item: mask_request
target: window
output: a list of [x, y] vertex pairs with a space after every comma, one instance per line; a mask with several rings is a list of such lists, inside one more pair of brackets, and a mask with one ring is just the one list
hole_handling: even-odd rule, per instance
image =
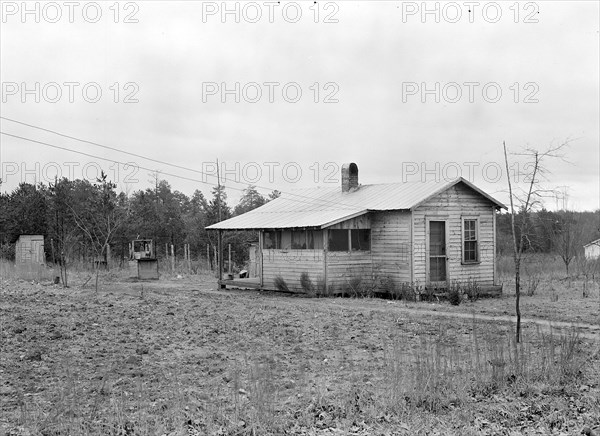
[[348, 251], [349, 247], [348, 246], [348, 230], [332, 229], [329, 232], [329, 251]]
[[463, 220], [463, 263], [475, 263], [479, 262], [478, 241], [478, 223], [477, 219], [473, 219], [469, 218]]
[[285, 231], [265, 231], [263, 234], [263, 249], [282, 249], [286, 250], [291, 249], [323, 249], [322, 231], [316, 230], [296, 230], [292, 231], [289, 230]]
[[263, 249], [281, 249], [281, 231], [265, 231], [263, 234]]
[[366, 251], [370, 250], [370, 229], [351, 229], [351, 244], [352, 250], [366, 250]]
[[291, 249], [323, 249], [322, 238], [322, 231], [305, 230], [300, 231], [291, 231]]
[[329, 232], [329, 250], [332, 251], [366, 251], [370, 250], [370, 229], [353, 229], [349, 230], [343, 229], [331, 229]]
[[307, 232], [305, 231], [292, 231], [291, 242], [291, 248], [294, 249], [306, 249], [307, 247]]

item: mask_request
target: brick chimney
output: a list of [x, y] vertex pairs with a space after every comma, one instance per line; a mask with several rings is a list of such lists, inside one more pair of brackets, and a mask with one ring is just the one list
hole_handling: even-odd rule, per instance
[[358, 188], [358, 166], [354, 163], [347, 163], [342, 166], [341, 174], [342, 192], [348, 192], [354, 190]]

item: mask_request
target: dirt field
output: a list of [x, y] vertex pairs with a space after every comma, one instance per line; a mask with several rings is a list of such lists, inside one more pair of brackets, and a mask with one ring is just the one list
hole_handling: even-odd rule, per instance
[[304, 435], [505, 435], [538, 434], [571, 435], [600, 427], [600, 296], [596, 287], [583, 299], [576, 283], [552, 290], [541, 285], [534, 297], [523, 297], [523, 317], [582, 324], [574, 328], [549, 328], [547, 323], [525, 322], [522, 344], [514, 344], [513, 323], [488, 318], [514, 314], [514, 296], [450, 306], [447, 302], [415, 303], [370, 299], [314, 299], [255, 291], [217, 290], [213, 279], [193, 277], [145, 283], [103, 278], [100, 292], [76, 286], [83, 281], [73, 278], [73, 288], [11, 280], [1, 282], [0, 434], [19, 435], [111, 434], [116, 435], [226, 434], [237, 435], [289, 434]]

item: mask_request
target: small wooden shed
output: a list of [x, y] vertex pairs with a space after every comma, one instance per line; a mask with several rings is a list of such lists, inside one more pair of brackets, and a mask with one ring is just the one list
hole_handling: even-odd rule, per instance
[[276, 289], [275, 281], [283, 279], [291, 291], [302, 291], [301, 276], [309, 277], [312, 282], [335, 292], [344, 288], [354, 278], [385, 279], [394, 283], [416, 285], [431, 289], [444, 289], [454, 282], [476, 282], [480, 288], [494, 287], [497, 283], [496, 262], [496, 214], [504, 205], [462, 177], [452, 181], [435, 180], [420, 182], [362, 185], [358, 181], [358, 168], [355, 163], [343, 164], [341, 187], [319, 187], [286, 193], [258, 208], [241, 215], [207, 227], [219, 231], [254, 230], [259, 232], [259, 286], [263, 289]]
[[589, 260], [594, 260], [600, 258], [600, 239], [591, 242], [585, 245], [584, 246], [584, 250], [585, 258]]
[[15, 246], [15, 263], [22, 266], [29, 265], [45, 265], [44, 242], [44, 235], [20, 235]]

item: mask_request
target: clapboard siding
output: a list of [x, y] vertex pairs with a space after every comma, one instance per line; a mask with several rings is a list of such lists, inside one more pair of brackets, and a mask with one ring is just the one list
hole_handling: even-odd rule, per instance
[[370, 251], [352, 251], [350, 252], [327, 252], [327, 281], [332, 290], [336, 291], [341, 290], [354, 278], [360, 277], [366, 280], [372, 279], [373, 267], [372, 255]]
[[[446, 221], [448, 268], [448, 280], [453, 281], [462, 281], [473, 280], [482, 285], [494, 285], [494, 212], [493, 203], [464, 185], [458, 184], [437, 195], [418, 207], [413, 212], [413, 228], [415, 245], [414, 268], [414, 278], [420, 282], [427, 282], [427, 220], [442, 220]], [[480, 258], [479, 264], [462, 265], [462, 217], [470, 217], [477, 218], [479, 222], [479, 229], [478, 238]]]
[[300, 277], [303, 272], [307, 272], [313, 283], [316, 286], [318, 280], [322, 280], [324, 271], [324, 254], [323, 250], [289, 250], [263, 249], [263, 287], [267, 289], [275, 289], [274, 281], [277, 276], [281, 276], [285, 280], [288, 287], [291, 291], [302, 292], [302, 288], [300, 284]]
[[391, 277], [397, 283], [411, 281], [410, 262], [411, 264], [411, 243], [410, 212], [406, 211], [390, 211], [388, 212], [382, 212], [372, 213], [371, 220], [372, 225], [371, 230], [371, 247], [374, 275], [382, 277]]
[[43, 235], [20, 235], [15, 245], [15, 260], [17, 264], [27, 264], [36, 265], [45, 263], [44, 248], [44, 239]]

